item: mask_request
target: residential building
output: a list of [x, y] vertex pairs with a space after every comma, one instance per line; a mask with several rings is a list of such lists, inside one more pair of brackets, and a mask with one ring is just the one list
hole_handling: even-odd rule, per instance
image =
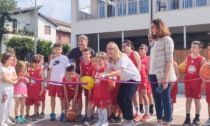
[[174, 40], [176, 49], [185, 49], [189, 48], [190, 44], [193, 40], [199, 40], [205, 43], [210, 42], [210, 18], [209, 14], [210, 10], [210, 0], [90, 0], [89, 5], [85, 6], [81, 6], [80, 3], [83, 0], [71, 0], [71, 10], [72, 14], [71, 21], [72, 30], [71, 37], [71, 46], [76, 48], [77, 44], [77, 36], [81, 34], [86, 34], [90, 40], [89, 45], [96, 50], [105, 50], [106, 44], [110, 41], [115, 41], [119, 46], [124, 39], [129, 39], [133, 41], [134, 45], [137, 50], [141, 43], [147, 43], [147, 35], [149, 32], [150, 23], [152, 19], [160, 18], [166, 22], [169, 27], [171, 31], [173, 40]]

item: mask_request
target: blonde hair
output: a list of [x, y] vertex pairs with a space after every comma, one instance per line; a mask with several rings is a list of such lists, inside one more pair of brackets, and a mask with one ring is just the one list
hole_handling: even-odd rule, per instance
[[[23, 61], [18, 61], [15, 67], [15, 69], [18, 76], [22, 71], [22, 68], [25, 67], [26, 69], [27, 66], [25, 62]], [[24, 70], [24, 72], [25, 72], [25, 71]]]
[[86, 41], [88, 44], [88, 37], [85, 35], [79, 35], [78, 37], [78, 41], [81, 39]]
[[116, 43], [112, 41], [108, 43], [107, 46], [109, 45], [112, 46], [112, 47], [114, 51], [114, 58], [112, 58], [107, 55], [107, 61], [110, 63], [116, 63], [123, 55], [123, 54], [120, 50]]

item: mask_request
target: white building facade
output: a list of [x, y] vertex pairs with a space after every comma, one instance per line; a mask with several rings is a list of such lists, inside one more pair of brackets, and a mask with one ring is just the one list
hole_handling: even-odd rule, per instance
[[175, 48], [180, 49], [185, 49], [189, 47], [191, 41], [195, 40], [199, 40], [205, 43], [210, 42], [210, 0], [90, 0], [88, 6], [80, 6], [80, 1], [72, 0], [71, 3], [71, 10], [72, 18], [71, 22], [72, 26], [71, 41], [71, 45], [76, 48], [77, 44], [77, 36], [81, 34], [85, 34], [89, 36], [90, 41], [89, 45], [96, 50], [105, 50], [105, 45], [110, 41], [115, 41], [119, 46], [124, 39], [129, 39], [133, 42], [135, 47], [138, 48], [139, 45], [143, 43], [147, 43], [147, 35], [149, 31], [150, 23], [152, 19], [161, 18], [169, 27], [171, 31], [175, 44]]

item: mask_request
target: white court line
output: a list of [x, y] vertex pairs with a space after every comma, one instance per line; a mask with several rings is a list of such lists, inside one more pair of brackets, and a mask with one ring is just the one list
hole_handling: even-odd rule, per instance
[[[38, 120], [31, 123], [26, 126], [31, 126], [36, 123], [46, 120], [47, 120], [51, 118], [47, 118], [39, 120]], [[176, 112], [185, 108], [186, 107], [184, 107], [180, 108], [173, 111]], [[157, 118], [155, 117], [149, 119], [146, 121], [150, 121]], [[145, 122], [138, 122], [140, 123], [136, 123], [135, 126], [139, 125]]]
[[[176, 112], [185, 108], [186, 107], [182, 107], [180, 108], [173, 111]], [[150, 121], [157, 118], [158, 117], [154, 117], [149, 119], [146, 121]], [[136, 123], [135, 126], [145, 123], [146, 122], [138, 122], [140, 123]]]

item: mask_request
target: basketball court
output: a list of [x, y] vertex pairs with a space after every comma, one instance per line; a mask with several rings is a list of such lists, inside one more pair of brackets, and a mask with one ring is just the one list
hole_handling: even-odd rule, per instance
[[[49, 120], [50, 108], [50, 98], [48, 97], [46, 97], [46, 106], [45, 113], [46, 115], [44, 119], [36, 120], [38, 121], [30, 121], [29, 119], [29, 122], [25, 124], [19, 124], [16, 126], [49, 126], [47, 125], [54, 126], [83, 126], [84, 122], [62, 122], [57, 119], [56, 121], [51, 121]], [[177, 98], [177, 102], [175, 105], [173, 117], [173, 123], [170, 125], [173, 126], [181, 126], [185, 119], [185, 97], [182, 95], [178, 95]], [[202, 97], [201, 104], [202, 106], [200, 119], [202, 124], [207, 120], [208, 116], [207, 108], [207, 104], [205, 101], [205, 96]], [[152, 116], [147, 122], [139, 122], [134, 125], [138, 126], [152, 126], [155, 124], [156, 120], [156, 116]], [[56, 99], [57, 106], [56, 109], [56, 114], [60, 113], [60, 109], [59, 104], [60, 104], [59, 99]], [[191, 119], [192, 121], [195, 115], [194, 107], [195, 107], [193, 102], [192, 107], [191, 115]], [[117, 126], [121, 125], [121, 123], [110, 123], [110, 126]], [[30, 112], [32, 116], [33, 108], [32, 106]], [[13, 115], [12, 115], [13, 117], [15, 116]]]

